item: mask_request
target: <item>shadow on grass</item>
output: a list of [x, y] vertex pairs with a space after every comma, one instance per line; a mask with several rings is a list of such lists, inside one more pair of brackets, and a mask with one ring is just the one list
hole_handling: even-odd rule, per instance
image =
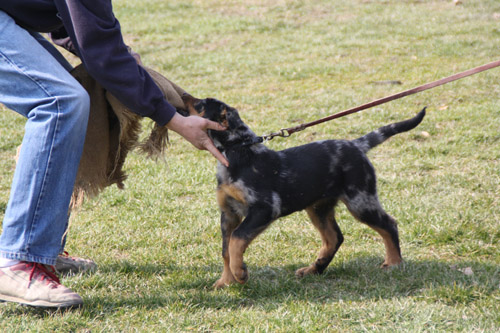
[[[361, 301], [411, 297], [432, 302], [438, 301], [450, 304], [468, 304], [480, 298], [487, 297], [496, 292], [500, 282], [500, 267], [494, 264], [473, 262], [460, 262], [455, 265], [439, 261], [408, 261], [398, 267], [385, 270], [378, 268], [380, 258], [364, 257], [351, 261], [333, 263], [323, 275], [311, 276], [299, 279], [294, 276], [294, 272], [301, 265], [291, 265], [279, 267], [269, 267], [249, 266], [250, 278], [246, 285], [233, 285], [222, 290], [214, 290], [212, 286], [219, 274], [220, 267], [216, 265], [203, 267], [185, 267], [176, 265], [132, 264], [126, 261], [110, 265], [101, 266], [97, 274], [79, 277], [88, 285], [103, 292], [85, 297], [85, 305], [79, 310], [82, 316], [89, 318], [97, 318], [126, 310], [151, 310], [163, 308], [181, 309], [185, 307], [192, 307], [210, 309], [231, 309], [252, 306], [264, 307], [270, 309], [289, 303], [298, 303], [302, 302], [322, 304], [343, 301]], [[126, 281], [127, 277], [152, 281], [167, 279], [151, 288], [136, 292], [125, 291], [108, 294], [107, 289], [118, 281]], [[47, 310], [22, 306], [6, 305], [0, 312], [4, 315], [31, 315], [41, 318], [51, 316], [58, 312], [64, 315], [65, 310]]]

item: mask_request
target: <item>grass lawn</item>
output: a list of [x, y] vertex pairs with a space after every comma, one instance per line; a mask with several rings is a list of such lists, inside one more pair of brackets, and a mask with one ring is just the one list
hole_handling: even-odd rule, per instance
[[[381, 271], [384, 249], [380, 236], [354, 219], [341, 204], [336, 215], [346, 240], [324, 275], [296, 279], [293, 271], [313, 261], [322, 242], [303, 212], [278, 220], [251, 245], [245, 256], [250, 276], [249, 283], [215, 291], [212, 286], [222, 271], [221, 240], [215, 194], [215, 160], [208, 153], [196, 150], [174, 133], [164, 162], [154, 162], [137, 153], [130, 154], [125, 167], [129, 176], [124, 190], [108, 187], [98, 198], [87, 200], [77, 214], [73, 214], [67, 250], [72, 254], [93, 258], [99, 265], [98, 272], [67, 277], [62, 282], [85, 298], [84, 308], [67, 312], [49, 311], [9, 304], [0, 304], [0, 331], [60, 331], [83, 332], [132, 331], [277, 332], [345, 331], [429, 331], [500, 332], [500, 68], [302, 131], [287, 139], [277, 138], [266, 145], [277, 150], [321, 139], [354, 139], [385, 124], [409, 118], [426, 105], [429, 112], [420, 127], [395, 137], [368, 153], [377, 171], [380, 199], [385, 209], [398, 220], [404, 264], [397, 268]], [[421, 0], [293, 0], [187, 0], [115, 0], [114, 7], [128, 44], [141, 54], [144, 63], [162, 73], [197, 97], [216, 97], [238, 108], [242, 117], [258, 135], [295, 125], [496, 60], [500, 57], [500, 3], [496, 0]], [[4, 108], [0, 110], [0, 220], [7, 204], [16, 150], [22, 139], [24, 119]]]

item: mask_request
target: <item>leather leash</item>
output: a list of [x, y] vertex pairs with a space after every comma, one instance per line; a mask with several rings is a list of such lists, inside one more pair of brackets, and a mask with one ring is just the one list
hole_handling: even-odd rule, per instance
[[407, 90], [388, 96], [384, 97], [368, 103], [342, 111], [338, 113], [313, 121], [293, 127], [280, 129], [280, 131], [261, 136], [263, 140], [266, 141], [272, 140], [275, 136], [288, 137], [294, 133], [315, 125], [351, 114], [382, 104], [410, 95], [430, 89], [454, 81], [500, 66], [500, 60], [498, 60], [493, 62], [458, 73], [439, 80], [435, 81]]

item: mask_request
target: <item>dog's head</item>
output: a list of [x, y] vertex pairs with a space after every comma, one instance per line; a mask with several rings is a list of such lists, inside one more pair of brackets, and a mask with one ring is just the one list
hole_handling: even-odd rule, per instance
[[227, 131], [219, 131], [209, 130], [208, 133], [216, 145], [220, 149], [252, 138], [256, 136], [241, 119], [237, 110], [234, 108], [216, 99], [210, 98], [202, 99], [198, 99], [188, 94], [184, 94], [182, 97], [184, 103], [190, 115], [194, 115], [202, 117], [218, 123], [227, 128]]

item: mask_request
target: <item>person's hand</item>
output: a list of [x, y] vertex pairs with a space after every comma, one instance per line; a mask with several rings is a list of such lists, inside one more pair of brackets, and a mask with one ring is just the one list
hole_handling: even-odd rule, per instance
[[228, 168], [229, 163], [219, 150], [215, 146], [207, 133], [207, 129], [218, 130], [223, 130], [227, 129], [218, 123], [201, 117], [195, 116], [184, 117], [176, 113], [166, 126], [167, 128], [176, 132], [198, 149], [203, 150], [207, 150], [218, 160]]

